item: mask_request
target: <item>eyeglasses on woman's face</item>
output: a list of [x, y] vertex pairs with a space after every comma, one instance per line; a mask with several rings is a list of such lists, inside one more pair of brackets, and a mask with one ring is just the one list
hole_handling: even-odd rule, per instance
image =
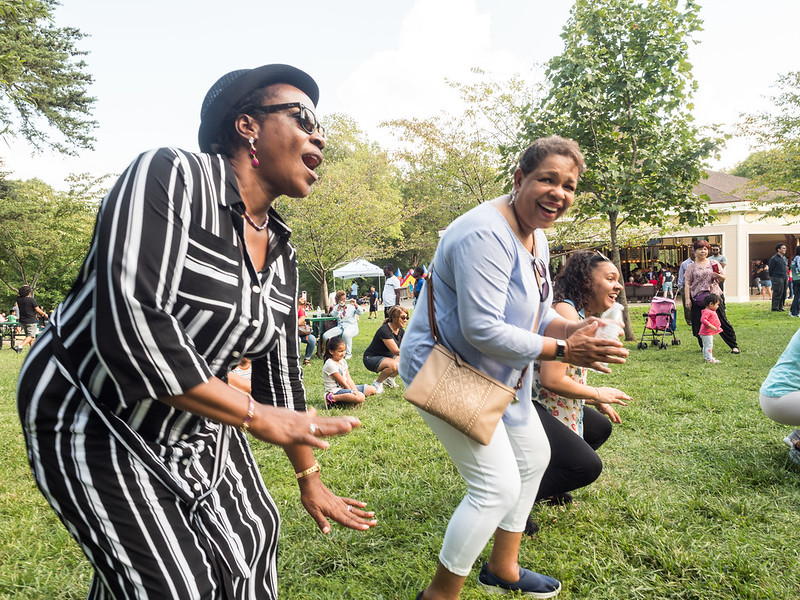
[[289, 115], [298, 120], [299, 125], [306, 133], [312, 134], [317, 130], [324, 139], [325, 135], [325, 128], [319, 122], [313, 110], [298, 102], [290, 102], [281, 104], [257, 106], [252, 108], [251, 110], [268, 114], [294, 108], [300, 108], [299, 112]]
[[408, 321], [409, 317], [408, 315], [401, 315], [399, 318], [400, 321]]

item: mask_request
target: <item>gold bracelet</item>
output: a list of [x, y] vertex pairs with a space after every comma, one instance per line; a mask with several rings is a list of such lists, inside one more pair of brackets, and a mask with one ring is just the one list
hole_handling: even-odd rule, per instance
[[314, 465], [302, 471], [294, 473], [297, 480], [310, 475], [316, 472], [320, 472], [320, 467], [319, 463], [315, 461]]
[[249, 398], [248, 412], [246, 416], [240, 426], [240, 430], [247, 434], [255, 411], [255, 402], [253, 398], [250, 394], [247, 394], [248, 400]]

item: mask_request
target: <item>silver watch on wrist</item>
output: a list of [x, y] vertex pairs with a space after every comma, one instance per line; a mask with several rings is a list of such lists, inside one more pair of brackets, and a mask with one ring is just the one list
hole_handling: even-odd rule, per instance
[[564, 362], [565, 360], [566, 343], [565, 340], [556, 339], [556, 347], [555, 360], [560, 362]]

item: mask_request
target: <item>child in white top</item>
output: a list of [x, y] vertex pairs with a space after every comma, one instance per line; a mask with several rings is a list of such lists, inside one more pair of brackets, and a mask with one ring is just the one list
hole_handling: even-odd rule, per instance
[[345, 357], [346, 349], [345, 341], [340, 337], [336, 336], [328, 340], [325, 350], [323, 372], [323, 382], [325, 389], [325, 401], [326, 409], [337, 403], [346, 403], [359, 405], [364, 402], [366, 396], [370, 396], [376, 394], [376, 388], [371, 385], [356, 385], [351, 378]]

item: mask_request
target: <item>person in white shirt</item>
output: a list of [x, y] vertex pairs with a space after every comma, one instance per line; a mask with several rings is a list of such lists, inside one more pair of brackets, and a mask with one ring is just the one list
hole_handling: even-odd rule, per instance
[[388, 312], [391, 307], [400, 304], [400, 295], [401, 283], [398, 277], [394, 275], [394, 265], [388, 264], [383, 268], [386, 279], [382, 294], [382, 298], [384, 307], [385, 318], [388, 318]]

